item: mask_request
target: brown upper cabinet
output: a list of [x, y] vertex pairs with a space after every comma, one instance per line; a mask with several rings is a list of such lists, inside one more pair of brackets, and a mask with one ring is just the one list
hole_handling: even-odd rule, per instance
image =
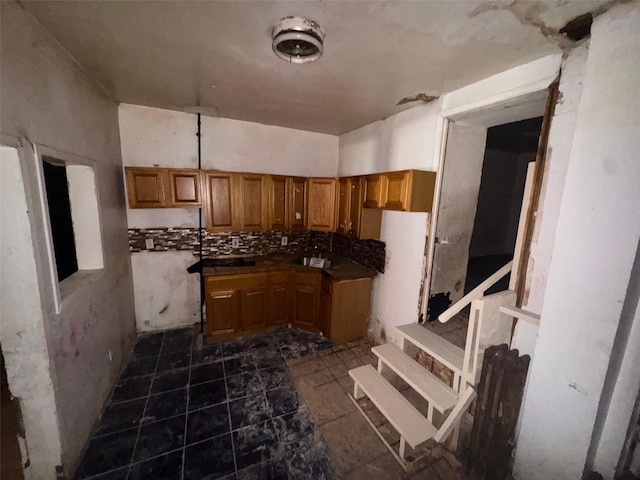
[[238, 217], [236, 224], [240, 230], [256, 231], [268, 229], [268, 215], [269, 211], [268, 198], [267, 176], [259, 174], [235, 173], [236, 181], [236, 198], [237, 206], [236, 210]]
[[338, 181], [338, 215], [336, 232], [346, 235], [349, 230], [350, 202], [350, 178], [340, 178]]
[[276, 230], [284, 230], [288, 229], [290, 200], [289, 185], [290, 181], [288, 177], [271, 175], [268, 180], [269, 202], [269, 229]]
[[202, 207], [202, 195], [201, 174], [200, 170], [156, 168], [135, 168], [125, 167], [129, 204], [130, 208], [162, 208], [185, 207]]
[[411, 212], [431, 212], [434, 195], [436, 173], [416, 170], [408, 170], [410, 171], [392, 172], [386, 173], [382, 175], [382, 199], [381, 203], [383, 209], [395, 210]]
[[177, 169], [167, 169], [169, 189], [169, 205], [173, 207], [199, 207], [203, 204], [202, 200], [201, 171], [197, 170]]
[[307, 197], [308, 203], [308, 229], [313, 230], [330, 232], [335, 230], [336, 216], [337, 182], [336, 178], [310, 178], [308, 181], [308, 193]]
[[269, 208], [269, 229], [274, 230], [301, 230], [306, 228], [306, 203], [305, 199], [306, 195], [306, 178], [271, 175], [268, 180]]
[[128, 199], [130, 208], [163, 208], [168, 206], [166, 192], [166, 169], [158, 168], [135, 168], [125, 167]]
[[361, 239], [378, 239], [380, 236], [382, 211], [379, 209], [363, 208], [365, 192], [365, 179], [362, 177], [353, 177], [339, 179], [338, 196], [338, 226], [335, 232]]
[[365, 188], [364, 208], [374, 208], [412, 212], [430, 212], [432, 208], [435, 186], [436, 173], [416, 170], [409, 170], [405, 171], [391, 172], [365, 176]]
[[289, 220], [289, 229], [294, 230], [302, 230], [306, 229], [307, 223], [307, 179], [300, 177], [290, 177], [290, 197]]
[[365, 183], [364, 190], [365, 188], [364, 202], [363, 206], [366, 208], [382, 208], [382, 174], [376, 174], [374, 175], [369, 175], [365, 177]]
[[206, 224], [207, 230], [215, 232], [225, 231], [231, 231], [237, 228], [234, 195], [234, 174], [226, 172], [222, 172], [206, 171], [204, 174], [206, 198], [205, 204]]

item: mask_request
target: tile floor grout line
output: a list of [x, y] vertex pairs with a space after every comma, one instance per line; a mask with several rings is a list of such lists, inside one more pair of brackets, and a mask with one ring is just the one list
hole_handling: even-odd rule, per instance
[[183, 436], [184, 436], [183, 443], [182, 452], [181, 479], [184, 479], [186, 459], [187, 431], [187, 427], [189, 415], [189, 402], [190, 398], [191, 376], [193, 356], [193, 349], [194, 337], [192, 333], [191, 342], [189, 364], [189, 371], [188, 380], [186, 388], [186, 393], [187, 397], [186, 399], [185, 416]]
[[162, 338], [160, 350], [157, 356], [156, 363], [153, 374], [153, 377], [149, 387], [148, 393], [146, 397], [145, 405], [140, 420], [139, 419], [138, 431], [131, 456], [129, 461], [127, 474], [125, 479], [128, 480], [131, 470], [133, 463], [134, 456], [137, 450], [141, 431], [147, 408], [151, 394], [151, 390], [154, 382], [162, 350], [166, 336], [166, 331]]
[[227, 412], [229, 424], [229, 433], [231, 442], [232, 452], [234, 467], [234, 474], [237, 476], [238, 471], [237, 466], [237, 461], [235, 452], [235, 448], [233, 434], [233, 427], [231, 419], [230, 405], [230, 401], [228, 397], [226, 382], [226, 371], [224, 357], [224, 348], [221, 343], [222, 364], [223, 374], [223, 380], [225, 391], [225, 396], [227, 403]]

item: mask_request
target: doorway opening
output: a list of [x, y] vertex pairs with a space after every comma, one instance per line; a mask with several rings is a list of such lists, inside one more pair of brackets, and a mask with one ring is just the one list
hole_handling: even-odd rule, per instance
[[[470, 244], [464, 290], [465, 295], [513, 258], [525, 185], [528, 164], [535, 161], [542, 124], [542, 116], [487, 128], [487, 134], [481, 178]], [[488, 290], [487, 295], [508, 289], [509, 274]]]
[[1, 425], [0, 456], [2, 459], [0, 471], [0, 477], [4, 480], [20, 480], [24, 479], [21, 458], [22, 458], [18, 439], [20, 432], [19, 407], [12, 397], [9, 388], [3, 353], [0, 356], [0, 382], [1, 386], [0, 397], [0, 419]]

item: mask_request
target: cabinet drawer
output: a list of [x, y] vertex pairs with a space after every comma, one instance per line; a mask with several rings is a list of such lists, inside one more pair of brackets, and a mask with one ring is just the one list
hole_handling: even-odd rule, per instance
[[250, 274], [241, 274], [216, 277], [208, 277], [206, 284], [207, 289], [212, 290], [239, 290], [266, 286], [268, 283], [268, 273], [252, 273]]
[[290, 271], [286, 270], [282, 271], [278, 271], [269, 273], [269, 277], [271, 284], [274, 284], [289, 283], [290, 279]]
[[292, 283], [295, 285], [302, 285], [315, 287], [319, 287], [320, 283], [321, 273], [319, 272], [298, 272], [294, 271], [292, 274]]

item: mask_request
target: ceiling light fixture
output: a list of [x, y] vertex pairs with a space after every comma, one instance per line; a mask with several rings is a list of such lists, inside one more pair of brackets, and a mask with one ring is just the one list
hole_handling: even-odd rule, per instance
[[322, 56], [325, 34], [321, 27], [314, 21], [303, 18], [290, 16], [281, 19], [272, 31], [272, 47], [275, 54], [280, 58], [291, 63], [300, 64], [312, 62], [317, 60]]

